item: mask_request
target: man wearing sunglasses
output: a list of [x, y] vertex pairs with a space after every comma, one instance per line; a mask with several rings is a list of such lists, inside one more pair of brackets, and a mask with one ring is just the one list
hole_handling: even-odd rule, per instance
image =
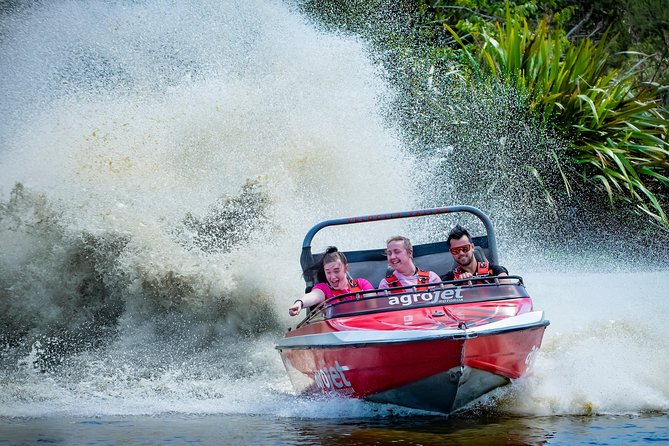
[[[474, 252], [474, 245], [471, 241], [471, 237], [468, 231], [460, 225], [456, 225], [449, 234], [447, 241], [449, 245], [451, 254], [456, 264], [455, 268], [441, 277], [446, 281], [450, 280], [469, 279], [473, 277], [488, 276], [499, 276], [508, 275], [508, 271], [505, 267], [488, 263], [483, 261], [479, 262], [476, 258]], [[487, 280], [479, 280], [476, 282], [487, 283]]]

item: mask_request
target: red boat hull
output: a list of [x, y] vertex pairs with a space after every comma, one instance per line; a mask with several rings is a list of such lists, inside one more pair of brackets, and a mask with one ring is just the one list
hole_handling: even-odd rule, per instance
[[[446, 307], [433, 306], [327, 319], [303, 326], [288, 333], [278, 348], [294, 387], [300, 394], [333, 394], [445, 413], [454, 411], [493, 389], [525, 374], [539, 348], [547, 322], [539, 312], [530, 312], [531, 302], [528, 297], [500, 302], [486, 302], [475, 306], [463, 304]], [[410, 322], [400, 327], [399, 321]], [[518, 323], [509, 322], [518, 319]]]

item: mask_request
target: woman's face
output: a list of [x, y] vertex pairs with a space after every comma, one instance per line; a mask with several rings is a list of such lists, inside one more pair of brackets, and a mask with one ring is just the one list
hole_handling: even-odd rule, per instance
[[342, 290], [348, 288], [348, 282], [346, 276], [347, 266], [342, 263], [338, 258], [337, 260], [330, 262], [324, 264], [324, 270], [326, 278], [329, 284], [333, 289]]
[[411, 258], [411, 254], [406, 248], [404, 242], [400, 240], [388, 242], [386, 253], [389, 266], [394, 270], [403, 270], [411, 266], [412, 262]]

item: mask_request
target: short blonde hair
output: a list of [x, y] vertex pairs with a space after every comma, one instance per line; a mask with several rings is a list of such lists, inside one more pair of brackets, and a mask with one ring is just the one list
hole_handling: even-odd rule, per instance
[[405, 248], [408, 252], [413, 253], [413, 249], [412, 245], [410, 241], [407, 237], [397, 235], [390, 238], [386, 241], [386, 245], [394, 241], [399, 241], [403, 242]]

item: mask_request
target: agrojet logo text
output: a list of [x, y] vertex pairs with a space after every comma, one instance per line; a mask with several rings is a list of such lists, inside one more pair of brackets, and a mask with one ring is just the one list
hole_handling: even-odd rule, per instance
[[442, 302], [462, 301], [463, 299], [460, 287], [459, 287], [440, 290], [429, 292], [409, 294], [389, 297], [388, 304], [391, 305], [398, 305], [407, 306], [416, 303], [432, 303], [434, 304]]
[[349, 370], [349, 367], [345, 365], [341, 366], [338, 361], [335, 361], [334, 367], [328, 367], [326, 366], [314, 372], [314, 378], [318, 387], [325, 390], [338, 389], [351, 386], [351, 384], [345, 376], [345, 372]]

